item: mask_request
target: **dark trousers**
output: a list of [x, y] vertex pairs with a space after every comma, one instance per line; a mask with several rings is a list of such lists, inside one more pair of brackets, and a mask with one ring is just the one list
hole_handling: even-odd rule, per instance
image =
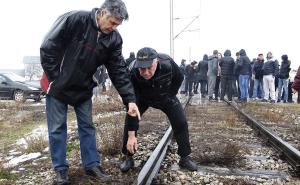
[[224, 99], [225, 94], [227, 94], [228, 100], [231, 101], [232, 99], [232, 89], [233, 77], [229, 76], [222, 76], [221, 79], [221, 99]]
[[201, 95], [207, 95], [207, 80], [200, 80], [200, 85], [201, 87], [200, 86]]
[[220, 80], [220, 76], [217, 76], [216, 80], [215, 89], [215, 98], [218, 98], [219, 96], [219, 92]]
[[[147, 107], [151, 107], [159, 109], [164, 112], [167, 116], [169, 120], [173, 130], [174, 136], [178, 145], [178, 153], [181, 157], [185, 157], [189, 155], [191, 152], [190, 144], [189, 139], [188, 126], [185, 114], [181, 104], [175, 95], [174, 97], [169, 97], [165, 100], [152, 104], [152, 105], [142, 101], [139, 101], [137, 104], [138, 107], [141, 115], [149, 108]], [[127, 150], [127, 146], [126, 148], [128, 137], [128, 124], [134, 124], [133, 121], [139, 122], [138, 121], [137, 119], [130, 119], [127, 114], [125, 120], [125, 124], [123, 136], [123, 144], [122, 153], [126, 155], [132, 155]]]
[[194, 83], [193, 81], [193, 89], [194, 93], [198, 93], [199, 81], [195, 81]]
[[189, 78], [186, 78], [185, 85], [185, 92], [187, 93], [191, 93], [192, 92], [193, 84], [193, 80]]

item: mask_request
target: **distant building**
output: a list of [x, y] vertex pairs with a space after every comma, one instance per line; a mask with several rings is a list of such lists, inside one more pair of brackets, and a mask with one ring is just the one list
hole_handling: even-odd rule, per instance
[[40, 80], [40, 79], [42, 75], [43, 70], [40, 61], [40, 56], [24, 56], [23, 60], [25, 73], [25, 79], [30, 81], [35, 80]]

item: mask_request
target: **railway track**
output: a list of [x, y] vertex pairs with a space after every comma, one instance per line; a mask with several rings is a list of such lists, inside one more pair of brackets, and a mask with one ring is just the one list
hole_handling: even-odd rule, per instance
[[[248, 115], [243, 114], [235, 104], [227, 102], [211, 103], [196, 97], [186, 99], [184, 103], [185, 108], [189, 122], [189, 126], [193, 157], [199, 165], [199, 170], [196, 172], [190, 172], [180, 169], [177, 164], [180, 158], [176, 153], [176, 144], [172, 145], [172, 135], [171, 128], [169, 128], [139, 173], [134, 184], [199, 184], [215, 183], [218, 184], [236, 184], [278, 183], [280, 184], [290, 182], [300, 183], [300, 180], [291, 176], [291, 171], [294, 176], [299, 176], [299, 151], [290, 146], [275, 135], [262, 126], [256, 126], [258, 122]], [[269, 144], [281, 152], [278, 152], [268, 146]], [[256, 130], [255, 133], [246, 123]], [[264, 136], [262, 140], [258, 135]], [[286, 156], [283, 160], [281, 156]], [[284, 161], [287, 160], [289, 164]]]

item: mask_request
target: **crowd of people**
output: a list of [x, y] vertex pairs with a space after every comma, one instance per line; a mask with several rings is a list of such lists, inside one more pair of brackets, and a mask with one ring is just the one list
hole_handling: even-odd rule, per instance
[[[236, 97], [241, 104], [251, 100], [254, 101], [271, 102], [269, 103], [281, 102], [285, 103], [293, 101], [292, 97], [293, 93], [298, 91], [298, 89], [292, 89], [292, 86], [294, 79], [290, 78], [291, 62], [286, 54], [281, 56], [281, 62], [280, 62], [274, 58], [272, 52], [267, 52], [266, 59], [262, 53], [261, 53], [251, 61], [247, 55], [245, 50], [241, 48], [240, 52], [236, 52], [235, 59], [231, 56], [231, 50], [226, 50], [223, 56], [218, 50], [214, 50], [211, 56], [205, 54], [202, 61], [193, 61], [189, 64], [186, 64], [186, 60], [182, 59], [180, 66], [181, 71], [184, 75], [184, 81], [181, 86], [180, 93], [191, 96], [195, 94], [201, 94], [202, 98], [208, 97], [210, 101], [224, 100], [226, 94], [228, 99], [231, 102], [233, 97]], [[298, 103], [300, 102], [299, 93], [298, 94]]]

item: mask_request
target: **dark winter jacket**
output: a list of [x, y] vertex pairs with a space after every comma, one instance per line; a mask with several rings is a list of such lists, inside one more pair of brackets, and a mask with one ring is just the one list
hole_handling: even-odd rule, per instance
[[264, 63], [262, 70], [263, 70], [263, 75], [273, 75], [274, 77], [278, 75], [278, 63], [276, 61], [272, 60], [268, 60], [268, 61]]
[[199, 80], [207, 80], [208, 64], [208, 56], [206, 55], [204, 55], [203, 60], [199, 62], [197, 69], [198, 79]]
[[292, 88], [298, 91], [300, 90], [300, 66], [299, 66], [296, 76], [295, 75], [294, 81], [292, 85]]
[[196, 75], [196, 71], [195, 67], [190, 64], [188, 65], [187, 65], [185, 69], [185, 73], [186, 79], [193, 81], [197, 80], [195, 79]]
[[263, 73], [262, 68], [264, 64], [264, 60], [260, 61], [262, 60], [257, 60], [254, 64], [253, 68], [253, 72], [251, 72], [255, 75], [255, 79], [262, 79], [263, 77]]
[[131, 53], [129, 57], [129, 58], [126, 59], [126, 65], [129, 66], [130, 66], [130, 65], [135, 59], [135, 57], [133, 53]]
[[122, 38], [118, 32], [114, 31], [109, 34], [101, 33], [97, 25], [95, 17], [97, 9], [90, 11], [73, 11], [60, 16], [56, 21], [42, 43], [40, 50], [41, 63], [44, 71], [47, 77], [52, 84], [48, 94], [56, 98], [65, 103], [72, 105], [77, 105], [91, 98], [93, 87], [96, 85], [93, 81], [92, 76], [96, 71], [98, 66], [104, 64], [108, 71], [109, 76], [122, 98], [124, 103], [135, 102], [134, 90], [130, 81], [122, 54]]
[[[281, 64], [280, 69], [279, 76], [277, 76], [281, 79], [288, 79], [289, 77], [289, 73], [291, 69], [290, 66], [290, 62], [287, 58], [287, 56], [286, 55], [283, 55], [282, 59], [283, 58], [284, 59]], [[283, 57], [285, 56], [286, 56], [286, 57]]]
[[240, 53], [240, 58], [238, 62], [236, 64], [235, 69], [236, 67], [235, 71], [238, 72], [239, 75], [250, 75], [252, 74], [251, 69], [250, 60], [246, 54], [245, 50], [243, 49], [241, 49], [239, 53]]
[[235, 65], [234, 59], [231, 56], [231, 52], [230, 50], [226, 50], [224, 54], [224, 56], [221, 60], [219, 66], [220, 64], [221, 70], [221, 77], [224, 76], [229, 77], [233, 77], [234, 73], [234, 69]]
[[159, 54], [158, 56], [159, 62], [156, 71], [154, 75], [151, 79], [147, 80], [142, 77], [139, 72], [136, 68], [131, 71], [131, 80], [134, 86], [138, 102], [139, 101], [146, 101], [150, 105], [154, 103], [162, 101], [165, 98], [169, 96], [175, 96], [179, 89], [183, 80], [183, 76], [180, 70], [178, 65], [174, 62], [172, 58], [165, 54]]

